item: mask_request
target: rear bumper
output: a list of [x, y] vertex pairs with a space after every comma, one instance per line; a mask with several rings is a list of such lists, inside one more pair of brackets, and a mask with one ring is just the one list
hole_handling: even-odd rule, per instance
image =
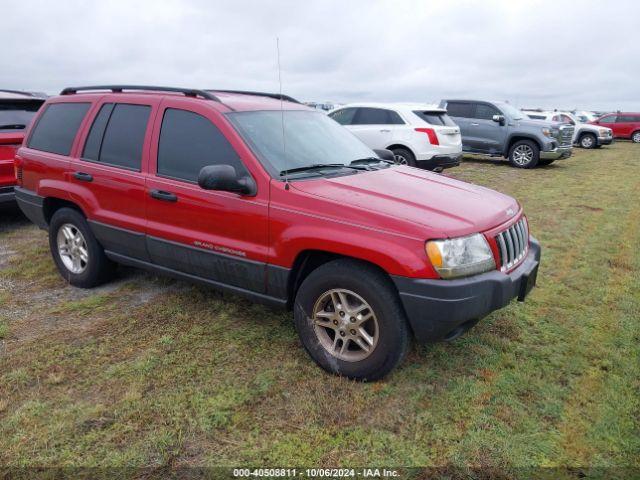
[[569, 158], [572, 154], [572, 146], [561, 146], [563, 147], [558, 147], [552, 150], [540, 151], [539, 158], [544, 159], [555, 160]]
[[19, 207], [28, 219], [30, 220], [41, 228], [46, 229], [49, 227], [48, 226], [44, 212], [44, 198], [29, 190], [19, 187], [15, 187], [15, 198]]
[[429, 342], [455, 336], [457, 331], [463, 331], [491, 312], [504, 307], [517, 297], [522, 302], [530, 289], [535, 285], [541, 252], [540, 244], [531, 236], [529, 254], [518, 267], [508, 274], [496, 270], [466, 278], [451, 280], [418, 279], [393, 276], [393, 280], [397, 287], [406, 313], [416, 338], [420, 342]]
[[462, 153], [456, 153], [458, 154], [442, 155], [435, 155], [429, 159], [423, 160], [416, 160], [416, 163], [419, 168], [421, 168], [433, 171], [440, 171], [444, 169], [455, 167], [460, 165], [460, 162], [462, 157]]
[[8, 186], [4, 187], [0, 187], [0, 204], [12, 202], [15, 200], [14, 186]]

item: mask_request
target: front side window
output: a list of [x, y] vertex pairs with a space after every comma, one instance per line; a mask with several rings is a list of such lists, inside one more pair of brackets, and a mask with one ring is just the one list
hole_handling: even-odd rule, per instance
[[158, 148], [157, 175], [196, 183], [200, 171], [204, 166], [228, 164], [234, 167], [239, 175], [243, 175], [247, 173], [245, 168], [235, 150], [219, 129], [208, 119], [201, 115], [190, 111], [169, 108], [165, 111], [162, 123]]
[[616, 115], [611, 115], [604, 117], [599, 120], [599, 123], [616, 123]]
[[489, 105], [481, 104], [477, 104], [474, 116], [474, 118], [484, 120], [492, 120], [494, 115], [498, 115], [501, 113], [496, 109]]
[[376, 157], [373, 151], [350, 132], [320, 112], [291, 110], [283, 111], [259, 111], [233, 112], [226, 115], [252, 149], [265, 168], [275, 177], [280, 177], [279, 172], [296, 168], [322, 164], [341, 164], [346, 165], [357, 159]]
[[108, 103], [103, 105], [95, 118], [85, 144], [82, 158], [118, 167], [140, 171], [144, 141], [148, 123], [151, 107], [146, 105]]
[[346, 108], [330, 113], [328, 116], [337, 122], [342, 125], [350, 125], [352, 122], [355, 114], [357, 110], [356, 108]]
[[90, 107], [90, 103], [75, 103], [57, 103], [49, 104], [39, 118], [35, 127], [29, 138], [28, 147], [37, 150], [64, 155], [69, 155], [76, 135], [80, 125]]

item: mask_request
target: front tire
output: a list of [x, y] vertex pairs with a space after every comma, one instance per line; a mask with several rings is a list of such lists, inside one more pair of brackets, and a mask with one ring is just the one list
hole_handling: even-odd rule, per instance
[[640, 131], [637, 131], [633, 133], [631, 137], [633, 143], [640, 143]]
[[396, 291], [387, 276], [374, 267], [354, 260], [341, 259], [329, 262], [317, 268], [304, 280], [297, 293], [294, 308], [295, 326], [304, 347], [315, 362], [328, 372], [362, 381], [372, 381], [382, 378], [397, 366], [405, 357], [409, 343], [409, 331], [404, 311]]
[[597, 143], [597, 139], [595, 135], [588, 133], [584, 134], [580, 137], [579, 143], [582, 148], [588, 149], [592, 149], [596, 147]]
[[394, 161], [398, 164], [402, 165], [406, 165], [414, 167], [416, 166], [416, 161], [415, 157], [412, 152], [407, 149], [403, 148], [396, 148], [392, 150], [394, 157]]
[[91, 288], [105, 282], [112, 276], [115, 265], [106, 256], [103, 249], [93, 234], [84, 216], [79, 212], [71, 208], [61, 208], [54, 213], [49, 225], [49, 240], [51, 252], [55, 263], [62, 277], [73, 286], [84, 288]]
[[509, 161], [511, 165], [517, 168], [522, 168], [526, 169], [533, 168], [539, 163], [539, 147], [535, 142], [528, 140], [520, 140], [513, 144], [509, 152]]

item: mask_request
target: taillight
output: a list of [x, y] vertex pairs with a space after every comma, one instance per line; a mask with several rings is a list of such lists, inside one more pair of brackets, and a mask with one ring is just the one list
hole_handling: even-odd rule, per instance
[[19, 186], [22, 186], [23, 180], [23, 162], [22, 158], [16, 155], [14, 159], [14, 169], [15, 177], [17, 181]]
[[439, 141], [437, 136], [435, 130], [431, 128], [415, 128], [415, 131], [427, 134], [430, 144], [435, 145], [439, 145]]

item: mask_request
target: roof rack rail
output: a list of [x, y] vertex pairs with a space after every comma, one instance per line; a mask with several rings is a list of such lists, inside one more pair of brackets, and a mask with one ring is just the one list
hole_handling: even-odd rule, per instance
[[247, 95], [260, 96], [267, 97], [279, 100], [288, 101], [294, 103], [300, 103], [299, 101], [290, 96], [284, 94], [249, 91], [237, 90], [208, 89], [205, 91], [212, 92], [231, 93]]
[[61, 91], [60, 95], [68, 95], [77, 93], [82, 91], [103, 90], [109, 90], [115, 93], [120, 93], [126, 90], [170, 92], [181, 93], [190, 97], [200, 97], [222, 103], [219, 98], [207, 91], [196, 89], [190, 89], [170, 87], [135, 85], [103, 85], [100, 86], [67, 87]]

